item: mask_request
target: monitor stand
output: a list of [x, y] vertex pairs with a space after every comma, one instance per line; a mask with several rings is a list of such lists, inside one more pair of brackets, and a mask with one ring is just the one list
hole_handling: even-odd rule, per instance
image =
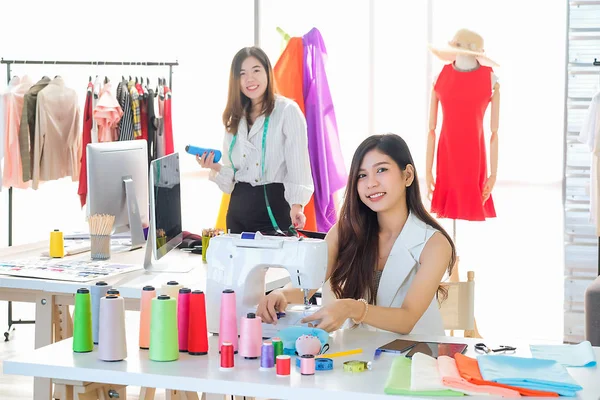
[[129, 226], [131, 233], [131, 246], [130, 250], [134, 250], [142, 247], [146, 241], [144, 235], [138, 201], [135, 192], [134, 182], [131, 177], [127, 177], [123, 179], [125, 186], [126, 199], [129, 221]]
[[169, 253], [176, 250], [176, 248], [174, 248], [169, 252], [162, 256], [159, 261], [154, 259], [153, 253], [153, 249], [156, 245], [153, 233], [149, 231], [148, 238], [146, 245], [144, 264], [144, 269], [149, 272], [181, 273], [186, 273], [192, 270], [195, 267], [191, 263], [183, 262], [173, 259], [169, 260]]

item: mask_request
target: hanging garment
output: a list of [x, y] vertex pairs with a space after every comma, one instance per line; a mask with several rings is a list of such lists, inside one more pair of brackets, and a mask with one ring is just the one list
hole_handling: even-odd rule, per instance
[[27, 188], [31, 186], [27, 181], [23, 181], [22, 177], [23, 173], [19, 137], [20, 129], [22, 121], [21, 116], [23, 112], [25, 95], [32, 86], [32, 80], [27, 76], [20, 78], [16, 77], [12, 78], [6, 91], [3, 96], [4, 132], [4, 160], [3, 185], [7, 187], [22, 188]]
[[42, 79], [32, 86], [25, 95], [19, 130], [19, 143], [22, 168], [22, 176], [24, 183], [32, 179], [33, 158], [35, 133], [36, 117], [37, 101], [38, 93], [50, 83], [50, 78], [45, 75]]
[[165, 155], [172, 154], [174, 151], [174, 144], [172, 124], [172, 93], [170, 89], [166, 86], [164, 86], [165, 95], [164, 106], [164, 131], [165, 151]]
[[165, 136], [164, 121], [164, 90], [161, 85], [159, 88], [159, 94], [156, 98], [155, 110], [158, 110], [158, 114], [156, 117], [156, 130], [155, 145], [153, 157], [156, 159], [164, 156], [166, 148]]
[[436, 82], [434, 88], [442, 107], [443, 119], [437, 154], [435, 190], [432, 199], [431, 211], [439, 217], [475, 221], [483, 221], [487, 218], [496, 217], [493, 199], [491, 195], [485, 203], [482, 202], [482, 194], [487, 177], [487, 165], [484, 136], [483, 121], [486, 109], [492, 97], [491, 82], [491, 67], [481, 66], [474, 71], [464, 72], [456, 70], [452, 64], [445, 65]]
[[59, 179], [70, 175], [73, 181], [78, 181], [79, 177], [81, 153], [80, 109], [76, 91], [65, 86], [64, 81], [61, 77], [55, 77], [38, 95], [36, 110], [36, 117], [32, 185], [33, 189], [38, 189], [40, 181], [47, 181]]
[[87, 153], [86, 149], [88, 144], [92, 142], [93, 119], [92, 115], [93, 111], [93, 85], [90, 83], [88, 87], [92, 86], [92, 91], [87, 91], [84, 109], [82, 141], [80, 172], [79, 179], [78, 194], [80, 197], [80, 201], [81, 207], [84, 207], [86, 203], [87, 191]]
[[155, 106], [155, 95], [153, 90], [149, 88], [148, 92], [147, 105], [147, 115], [148, 137], [147, 149], [148, 151], [148, 160], [149, 166], [153, 159], [155, 144], [156, 131], [157, 127], [156, 123]]
[[126, 82], [123, 81], [118, 84], [117, 88], [116, 97], [119, 104], [123, 112], [123, 116], [119, 123], [119, 130], [118, 128], [119, 136], [119, 141], [128, 140], [134, 140], [133, 131], [133, 118], [132, 113], [131, 100], [130, 95], [128, 91]]
[[[1, 92], [0, 95], [0, 163], [2, 163], [4, 159], [4, 155], [5, 139], [6, 135], [5, 133], [6, 129], [5, 112], [5, 106], [4, 97], [5, 93]], [[3, 181], [3, 175], [4, 174], [0, 173], [0, 192], [2, 191]]]
[[98, 138], [99, 142], [106, 142], [117, 141], [119, 137], [118, 126], [124, 113], [121, 107], [112, 93], [112, 86], [110, 82], [107, 82], [103, 87], [99, 97], [98, 104], [93, 110], [93, 116], [98, 125]]
[[141, 130], [140, 113], [139, 94], [137, 90], [133, 81], [129, 81], [128, 86], [129, 93], [131, 100], [131, 104], [133, 124], [133, 139], [140, 137], [142, 134]]
[[600, 133], [600, 91], [593, 97], [585, 117], [578, 139], [582, 143], [586, 144], [588, 149], [591, 153], [591, 175], [589, 188], [590, 192], [590, 215], [589, 219], [596, 227], [596, 234], [600, 237], [600, 227], [598, 222], [599, 208], [598, 195], [599, 185], [598, 180], [600, 177], [599, 171], [600, 167], [599, 156], [600, 158], [600, 148], [598, 145], [598, 140]]
[[[93, 87], [92, 111], [96, 109], [100, 97], [100, 93], [102, 88], [102, 79], [96, 76]], [[91, 139], [92, 143], [98, 143], [98, 125], [96, 120], [92, 117], [92, 126]], [[84, 149], [85, 152], [85, 146]]]
[[328, 83], [325, 67], [327, 52], [322, 36], [318, 29], [314, 28], [303, 36], [304, 50], [304, 66], [303, 79], [304, 99], [308, 132], [309, 151], [313, 176], [315, 184], [315, 207], [317, 227], [320, 232], [328, 232], [331, 227], [337, 220], [334, 197], [334, 193], [346, 185], [347, 174], [339, 140], [335, 111]]
[[[302, 113], [306, 116], [304, 100], [303, 81], [302, 77], [304, 64], [303, 61], [304, 51], [302, 38], [298, 37], [291, 38], [273, 69], [275, 85], [278, 93], [295, 101], [301, 109]], [[306, 223], [304, 229], [310, 231], [317, 231], [317, 226], [314, 200], [316, 195], [312, 194], [310, 202], [304, 208], [304, 212], [306, 219]]]
[[141, 84], [137, 83], [135, 88], [138, 90], [140, 105], [140, 116], [141, 132], [141, 136], [136, 139], [143, 140], [148, 140], [148, 118], [147, 107], [148, 109], [147, 93], [145, 93], [143, 88]]

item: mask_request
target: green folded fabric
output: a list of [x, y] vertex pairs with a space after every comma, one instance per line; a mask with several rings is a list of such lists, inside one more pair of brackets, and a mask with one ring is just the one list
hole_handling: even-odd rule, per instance
[[463, 393], [450, 390], [415, 391], [410, 391], [411, 381], [411, 359], [407, 358], [403, 356], [399, 356], [393, 361], [384, 390], [385, 394], [423, 396], [463, 396]]

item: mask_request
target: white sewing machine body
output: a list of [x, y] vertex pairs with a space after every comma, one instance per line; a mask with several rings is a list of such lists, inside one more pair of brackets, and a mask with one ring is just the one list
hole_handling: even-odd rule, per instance
[[[211, 238], [207, 254], [208, 265], [206, 295], [207, 309], [207, 328], [210, 333], [219, 333], [221, 295], [224, 289], [234, 289], [236, 296], [236, 308], [238, 331], [241, 317], [250, 312], [255, 312], [260, 299], [265, 295], [265, 275], [268, 268], [284, 268], [289, 272], [292, 285], [300, 289], [318, 289], [322, 287], [327, 269], [327, 245], [324, 240], [292, 237], [260, 236], [255, 239], [243, 239], [241, 234], [228, 234]], [[286, 316], [278, 320], [277, 326], [263, 323], [263, 337], [270, 337], [276, 334], [278, 330], [291, 325], [297, 325], [302, 317], [318, 310], [317, 306], [290, 305], [285, 312]]]

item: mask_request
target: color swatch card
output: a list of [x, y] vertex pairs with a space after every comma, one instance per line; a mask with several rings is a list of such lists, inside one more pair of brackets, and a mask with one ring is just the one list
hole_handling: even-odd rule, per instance
[[66, 281], [85, 282], [100, 278], [104, 278], [142, 269], [142, 265], [123, 264], [113, 263], [109, 261], [74, 260], [56, 259], [43, 257], [35, 258], [0, 261], [0, 275], [5, 275]]

